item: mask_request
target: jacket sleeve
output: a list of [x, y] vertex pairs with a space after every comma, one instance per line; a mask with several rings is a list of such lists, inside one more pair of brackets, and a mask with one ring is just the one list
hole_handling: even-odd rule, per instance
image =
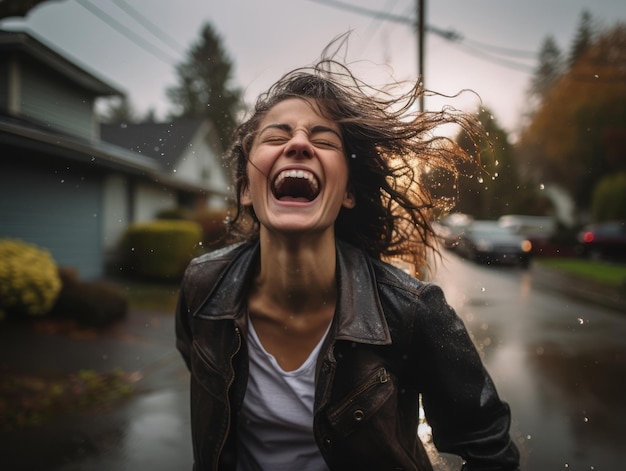
[[185, 283], [183, 282], [180, 289], [175, 316], [176, 347], [181, 354], [186, 364], [188, 369], [190, 369], [190, 357], [192, 338], [190, 323], [190, 314], [185, 297]]
[[485, 368], [473, 343], [462, 321], [447, 303], [441, 289], [434, 285], [429, 285], [420, 297], [422, 313], [416, 318], [415, 342], [425, 375], [421, 382], [422, 397], [426, 418], [432, 429], [434, 443], [439, 451], [459, 455], [465, 460], [464, 471], [513, 470], [519, 469], [519, 453], [509, 434], [510, 422], [510, 410], [507, 404], [500, 400], [493, 382]]

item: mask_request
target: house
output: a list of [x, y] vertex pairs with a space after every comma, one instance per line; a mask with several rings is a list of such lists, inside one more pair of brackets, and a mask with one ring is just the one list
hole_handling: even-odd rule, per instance
[[94, 112], [96, 99], [108, 96], [123, 96], [123, 92], [57, 52], [29, 33], [0, 31], [0, 238], [16, 238], [33, 243], [50, 251], [57, 264], [77, 268], [82, 278], [95, 279], [103, 276], [121, 235], [129, 223], [152, 219], [158, 211], [180, 205], [192, 207], [204, 204], [223, 202], [228, 190], [225, 176], [219, 174], [220, 165], [203, 162], [204, 170], [194, 174], [192, 167], [198, 164], [194, 158], [195, 152], [203, 153], [203, 159], [215, 158], [217, 150], [208, 156], [203, 152], [210, 143], [196, 143], [202, 134], [198, 129], [208, 124], [199, 124], [190, 142], [176, 144], [186, 149], [173, 160], [159, 160], [137, 148], [126, 149], [101, 140], [100, 125]]
[[[154, 122], [102, 124], [100, 130], [101, 140], [153, 159], [170, 178], [180, 180], [211, 189], [207, 202], [209, 208], [224, 208], [226, 197], [230, 195], [229, 180], [220, 159], [223, 151], [217, 133], [208, 119], [201, 118], [183, 118], [161, 123]], [[185, 206], [189, 206], [189, 202], [180, 202]]]

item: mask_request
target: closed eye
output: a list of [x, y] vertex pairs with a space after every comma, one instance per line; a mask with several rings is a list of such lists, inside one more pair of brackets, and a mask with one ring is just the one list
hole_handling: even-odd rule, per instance
[[320, 139], [314, 139], [313, 141], [312, 139], [312, 144], [317, 147], [327, 148], [340, 149], [342, 148], [341, 143], [330, 140]]
[[262, 138], [261, 142], [265, 143], [274, 144], [281, 144], [286, 143], [289, 139], [289, 137], [285, 135], [266, 135]]

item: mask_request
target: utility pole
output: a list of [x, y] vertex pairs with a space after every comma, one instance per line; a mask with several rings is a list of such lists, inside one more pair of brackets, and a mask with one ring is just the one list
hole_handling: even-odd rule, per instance
[[[417, 25], [418, 51], [418, 80], [420, 80], [422, 84], [422, 90], [425, 83], [424, 79], [425, 75], [424, 70], [424, 55], [425, 47], [424, 43], [425, 39], [425, 6], [426, 0], [416, 0], [417, 12], [416, 11]], [[420, 111], [424, 111], [424, 94], [422, 93], [419, 98], [419, 107]]]

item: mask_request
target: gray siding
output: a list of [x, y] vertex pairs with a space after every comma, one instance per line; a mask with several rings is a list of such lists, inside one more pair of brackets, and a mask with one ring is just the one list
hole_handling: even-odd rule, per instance
[[78, 268], [81, 278], [94, 279], [103, 276], [103, 258], [101, 220], [101, 178], [72, 171], [65, 166], [51, 167], [45, 170], [34, 166], [29, 167], [13, 165], [8, 169], [5, 163], [0, 163], [0, 238], [16, 238], [32, 243], [49, 250], [58, 265]]
[[44, 74], [28, 62], [24, 61], [21, 66], [21, 107], [20, 114], [37, 120], [42, 123], [70, 134], [88, 139], [92, 139], [94, 133], [93, 110], [94, 99], [92, 95], [78, 87], [72, 85], [55, 72], [48, 71]]

